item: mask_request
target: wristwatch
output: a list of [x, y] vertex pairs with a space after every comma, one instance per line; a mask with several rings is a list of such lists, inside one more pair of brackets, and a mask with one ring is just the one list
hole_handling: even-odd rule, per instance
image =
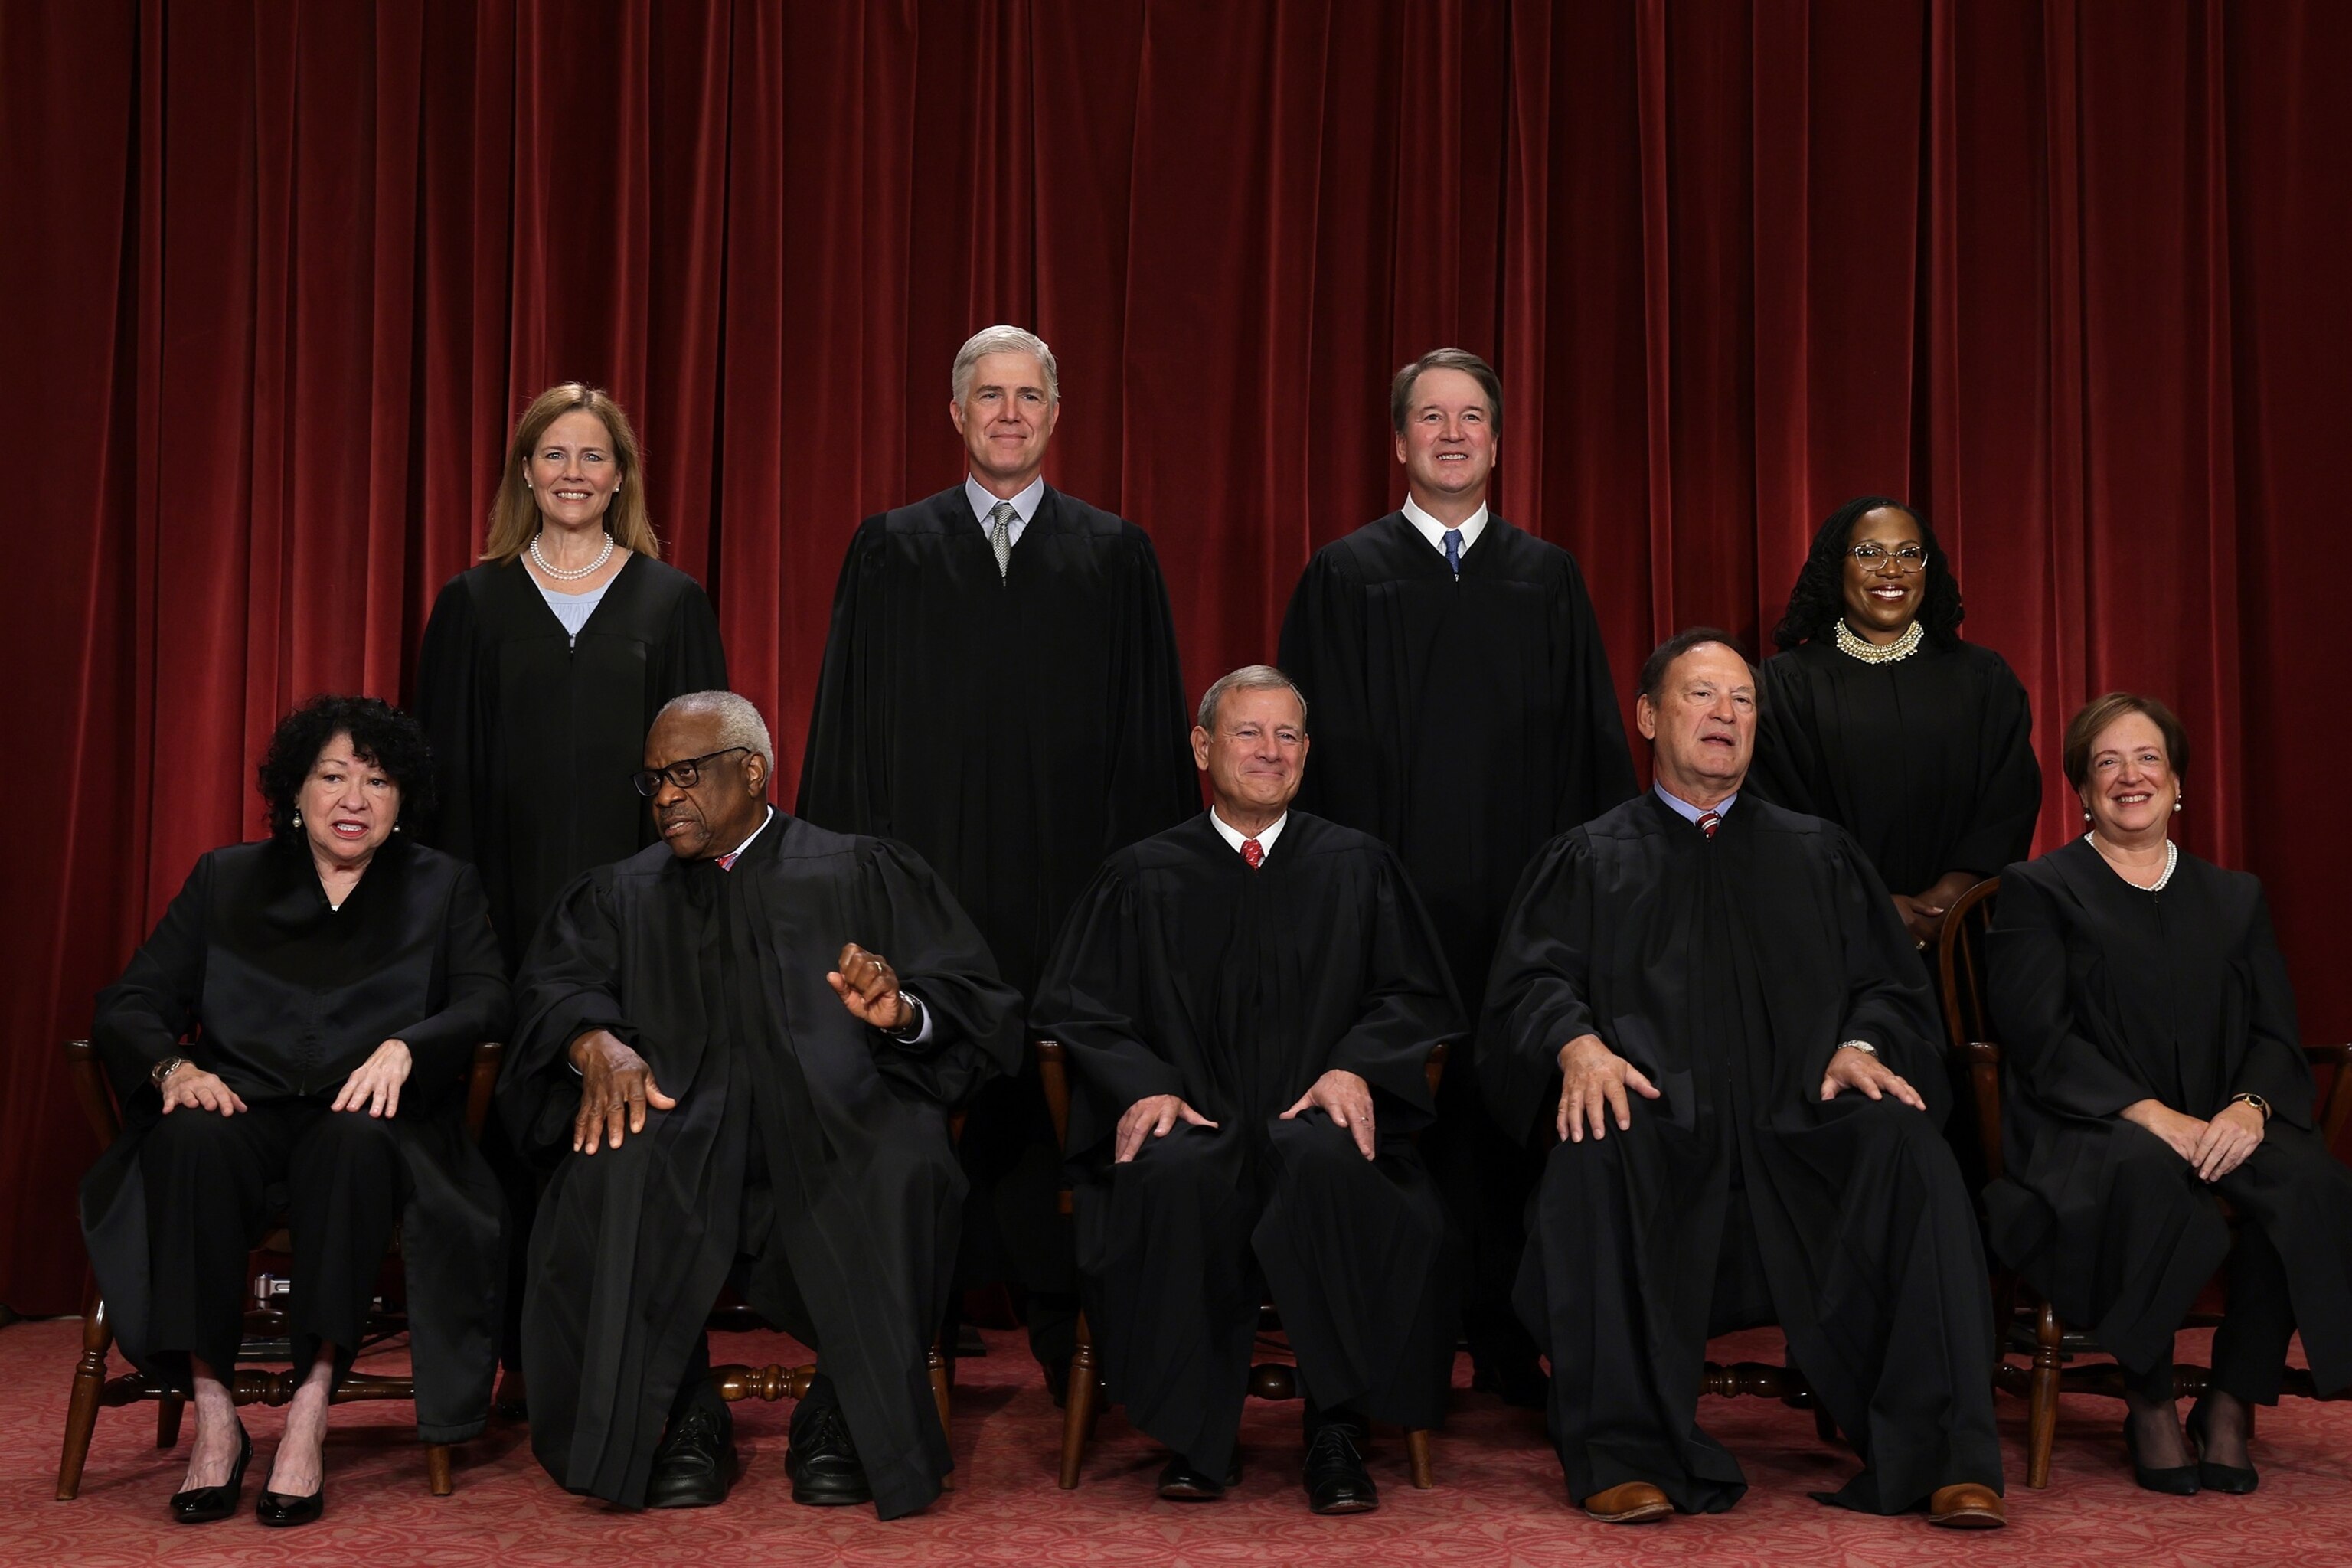
[[926, 1020], [922, 1005], [919, 999], [901, 989], [896, 994], [901, 1008], [907, 1015], [908, 1021], [897, 1028], [882, 1031], [891, 1039], [903, 1043], [913, 1043], [921, 1035]]
[[1860, 1039], [1850, 1039], [1840, 1042], [1839, 1048], [1854, 1048], [1875, 1058], [1880, 1055], [1875, 1046], [1867, 1041]]
[[172, 1073], [189, 1063], [189, 1058], [180, 1056], [170, 1056], [159, 1062], [151, 1069], [150, 1078], [152, 1085], [160, 1090]]
[[2252, 1092], [2241, 1092], [2232, 1096], [2231, 1103], [2248, 1103], [2257, 1110], [2265, 1122], [2272, 1118], [2273, 1108], [2263, 1097]]

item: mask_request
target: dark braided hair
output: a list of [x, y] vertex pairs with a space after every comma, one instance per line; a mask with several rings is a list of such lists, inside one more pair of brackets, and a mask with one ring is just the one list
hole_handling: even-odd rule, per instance
[[1942, 645], [1955, 641], [1964, 611], [1958, 582], [1928, 521], [1914, 509], [1889, 497], [1872, 495], [1850, 500], [1829, 516], [1817, 532], [1789, 597], [1786, 613], [1772, 636], [1776, 645], [1784, 650], [1828, 635], [1845, 612], [1843, 576], [1853, 528], [1867, 512], [1883, 508], [1902, 511], [1916, 524], [1927, 556], [1925, 590], [1918, 616], [1927, 634]]
[[383, 770], [400, 792], [399, 816], [411, 821], [429, 815], [435, 804], [432, 757], [427, 741], [417, 721], [377, 698], [331, 695], [318, 695], [289, 713], [278, 726], [257, 771], [258, 789], [268, 804], [272, 835], [280, 841], [295, 842], [299, 832], [292, 818], [301, 789], [326, 744], [339, 733], [349, 733], [357, 757]]

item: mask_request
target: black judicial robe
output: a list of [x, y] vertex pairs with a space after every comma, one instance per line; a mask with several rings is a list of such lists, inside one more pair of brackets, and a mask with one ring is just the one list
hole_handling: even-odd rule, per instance
[[[1737, 1462], [1694, 1422], [1705, 1341], [1726, 1306], [1769, 1306], [1816, 1393], [1866, 1465], [1833, 1500], [1874, 1511], [1900, 1511], [1955, 1480], [1999, 1480], [1988, 1369], [1994, 1356], [1986, 1273], [1972, 1205], [1938, 1131], [1947, 1106], [1937, 1023], [1913, 949], [1860, 847], [1842, 828], [1742, 795], [1713, 840], [1648, 795], [1553, 841], [1531, 868], [1504, 933], [1482, 1026], [1481, 1079], [1498, 1121], [1520, 1136], [1549, 1127], [1557, 1112], [1559, 1047], [1591, 1032], [1650, 1078], [1662, 1099], [1632, 1098], [1632, 1129], [1553, 1147], [1532, 1214], [1520, 1308], [1555, 1362], [1552, 1426], [1576, 1498], [1634, 1479], [1659, 1484], [1679, 1508], [1706, 1512], [1730, 1506], [1745, 1488]], [[1824, 1103], [1818, 1089], [1832, 1052], [1848, 1038], [1866, 1041], [1929, 1102], [1929, 1113], [1850, 1091]], [[1741, 1271], [1721, 1268], [1727, 1247], [1748, 1254], [1749, 1301], [1713, 1300]]]
[[1201, 808], [1175, 637], [1160, 563], [1142, 528], [1048, 487], [1014, 547], [1003, 577], [961, 485], [864, 521], [851, 542], [839, 577], [795, 808], [804, 819], [839, 831], [883, 836], [906, 843], [929, 862], [979, 926], [1007, 983], [1029, 996], [1070, 904], [1109, 852], [1176, 824]]
[[92, 1037], [123, 1110], [123, 1131], [83, 1181], [79, 1201], [86, 1240], [120, 1348], [146, 1372], [150, 1245], [139, 1146], [163, 1112], [149, 1070], [175, 1053], [216, 1074], [250, 1106], [294, 1100], [329, 1106], [347, 1079], [387, 1038], [408, 1045], [413, 1064], [393, 1125], [412, 1185], [401, 1225], [418, 1436], [425, 1443], [464, 1442], [483, 1429], [490, 1395], [504, 1270], [499, 1188], [464, 1129], [465, 1083], [475, 1044], [501, 1037], [509, 1017], [509, 994], [478, 873], [461, 861], [411, 842], [404, 833], [381, 845], [340, 910], [329, 905], [306, 845], [269, 840], [206, 852], [121, 979], [99, 994]]
[[687, 692], [727, 687], [727, 669], [715, 616], [702, 589], [690, 576], [660, 562], [635, 554], [614, 578], [573, 644], [520, 561], [478, 565], [451, 579], [436, 600], [420, 656], [414, 709], [434, 748], [440, 805], [429, 841], [480, 868], [503, 953], [511, 973], [559, 890], [592, 867], [627, 858], [653, 841], [649, 816], [631, 784], [652, 720], [665, 702]]
[[[1393, 854], [1369, 837], [1293, 809], [1261, 868], [1254, 870], [1217, 833], [1208, 814], [1111, 856], [1074, 910], [1035, 1004], [1040, 1032], [1066, 1045], [1074, 1070], [1069, 1132], [1081, 1264], [1108, 1384], [1135, 1424], [1211, 1473], [1221, 1473], [1239, 1425], [1262, 1287], [1269, 1284], [1314, 1398], [1413, 1428], [1439, 1421], [1453, 1348], [1444, 1212], [1409, 1137], [1433, 1114], [1424, 1070], [1430, 1048], [1464, 1032], [1433, 930]], [[1326, 1070], [1351, 1070], [1372, 1085], [1380, 1156], [1370, 1163], [1319, 1110], [1279, 1120]], [[1209, 1189], [1191, 1224], [1151, 1232], [1138, 1182], [1171, 1143], [1189, 1144]], [[1125, 1166], [1109, 1163], [1119, 1117], [1139, 1099], [1176, 1093], [1220, 1128], [1179, 1127]]]
[[[1994, 1248], [2127, 1366], [2145, 1367], [2170, 1355], [2171, 1336], [2223, 1260], [2230, 1240], [2217, 1196], [2268, 1232], [2285, 1265], [2292, 1301], [2315, 1384], [2325, 1392], [2352, 1384], [2352, 1175], [2315, 1131], [2315, 1087], [2302, 1052], [2294, 997], [2259, 880], [2183, 852], [2161, 893], [2137, 888], [2114, 872], [2085, 837], [2005, 872], [1987, 949], [1988, 994], [2004, 1052], [2004, 1178], [1986, 1190]], [[2189, 1116], [2211, 1118], [2238, 1092], [2258, 1093], [2273, 1107], [2261, 1145], [2238, 1169], [2210, 1185], [2156, 1137], [2119, 1118], [2124, 1107], [2151, 1097]]]
[[1635, 779], [1599, 627], [1580, 569], [1570, 553], [1491, 515], [1455, 578], [1443, 557], [1399, 510], [1318, 550], [1296, 585], [1281, 631], [1279, 662], [1308, 698], [1316, 758], [1298, 797], [1299, 806], [1371, 835], [1395, 848], [1438, 927], [1455, 982], [1474, 1015], [1483, 996], [1498, 929], [1512, 892], [1531, 858], [1546, 842], [1633, 795]]
[[[934, 1498], [951, 1462], [927, 1381], [925, 1351], [945, 1311], [963, 1184], [946, 1131], [946, 1107], [1020, 1058], [1017, 1008], [972, 926], [922, 860], [896, 844], [832, 833], [778, 813], [729, 871], [655, 847], [575, 881], [552, 910], [519, 979], [518, 1048], [500, 1083], [500, 1108], [520, 1150], [556, 1160], [532, 1239], [523, 1335], [534, 1453], [562, 1485], [631, 1507], [642, 1504], [652, 1458], [694, 1341], [740, 1257], [749, 1262], [739, 1282], [756, 1311], [818, 1343], [884, 1518], [914, 1511]], [[641, 1053], [677, 1109], [650, 1112], [646, 1131], [588, 1157], [569, 1151], [581, 1080], [567, 1060], [569, 1042], [603, 1026]], [[844, 942], [855, 942], [887, 957], [932, 1017], [932, 1038], [907, 1047], [856, 1022], [824, 979]]]
[[1892, 890], [1915, 895], [1954, 870], [1986, 877], [2027, 854], [2041, 804], [2042, 775], [2034, 755], [2028, 694], [2000, 656], [1988, 647], [1930, 637], [1908, 658], [1875, 666], [1843, 654], [1826, 636], [1785, 651], [1765, 663], [1756, 758], [1742, 794], [1836, 823], [1851, 834]]

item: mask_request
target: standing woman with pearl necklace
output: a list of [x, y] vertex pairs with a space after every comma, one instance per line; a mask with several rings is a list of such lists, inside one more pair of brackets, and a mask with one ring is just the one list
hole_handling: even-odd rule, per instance
[[[520, 416], [497, 483], [482, 563], [453, 578], [440, 593], [425, 635], [413, 707], [433, 744], [441, 811], [428, 841], [478, 868], [509, 975], [561, 889], [590, 868], [625, 858], [654, 842], [647, 815], [631, 783], [654, 715], [675, 696], [727, 687], [727, 668], [715, 614], [699, 584], [663, 562], [649, 515], [637, 438], [625, 412], [604, 391], [569, 381], [540, 393]], [[512, 1255], [520, 1259], [533, 1196], [530, 1178], [505, 1157], [503, 1139], [493, 1127], [485, 1142], [515, 1208]], [[509, 1366], [517, 1366], [510, 1328], [504, 1349]], [[509, 1325], [520, 1299], [510, 1291]]]

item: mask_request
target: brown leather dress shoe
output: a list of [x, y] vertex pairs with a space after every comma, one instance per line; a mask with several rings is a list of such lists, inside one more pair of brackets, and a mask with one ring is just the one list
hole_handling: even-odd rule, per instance
[[1927, 1514], [1931, 1524], [1948, 1528], [1979, 1529], [2000, 1528], [2006, 1524], [2005, 1509], [2001, 1497], [1990, 1488], [1978, 1483], [1958, 1483], [1937, 1489], [1932, 1495]]
[[1664, 1493], [1656, 1486], [1644, 1482], [1627, 1482], [1586, 1497], [1581, 1507], [1591, 1517], [1604, 1523], [1631, 1524], [1661, 1521], [1670, 1516], [1674, 1508]]

